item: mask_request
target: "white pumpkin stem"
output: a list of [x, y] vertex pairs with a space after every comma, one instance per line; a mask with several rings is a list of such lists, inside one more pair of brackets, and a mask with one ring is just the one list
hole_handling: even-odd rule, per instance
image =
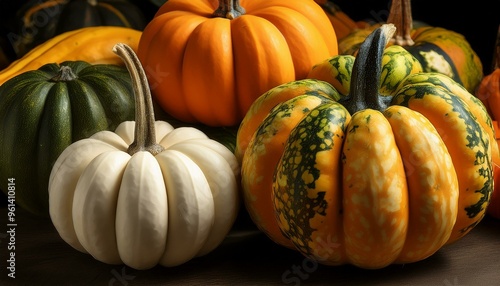
[[158, 154], [164, 150], [164, 148], [156, 142], [155, 123], [155, 119], [153, 105], [149, 86], [145, 72], [136, 54], [130, 46], [122, 43], [118, 43], [113, 48], [113, 52], [122, 58], [128, 70], [131, 77], [134, 91], [135, 105], [135, 128], [134, 141], [129, 147], [127, 151], [130, 155], [132, 155], [140, 151], [147, 151], [154, 155]]
[[390, 23], [395, 25], [397, 29], [391, 41], [392, 42], [398, 45], [405, 46], [409, 46], [414, 45], [414, 41], [411, 37], [411, 33], [413, 26], [413, 21], [411, 9], [411, 0], [392, 0], [390, 10], [388, 18], [386, 22]]
[[244, 8], [240, 5], [240, 0], [219, 0], [219, 4], [218, 8], [214, 11], [213, 15], [217, 17], [221, 17], [226, 18], [231, 20], [236, 18], [242, 15], [246, 12]]

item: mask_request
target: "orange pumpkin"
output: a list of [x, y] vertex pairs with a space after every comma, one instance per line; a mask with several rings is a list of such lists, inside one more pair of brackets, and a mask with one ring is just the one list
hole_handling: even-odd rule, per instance
[[476, 91], [475, 95], [483, 102], [491, 116], [492, 116], [494, 120], [500, 120], [500, 27], [499, 25], [498, 37], [495, 56], [494, 55], [494, 60], [493, 71], [489, 74], [483, 77]]
[[[494, 171], [493, 175], [494, 179], [494, 189], [491, 196], [490, 202], [487, 209], [487, 213], [491, 216], [497, 219], [500, 219], [500, 165], [494, 162]], [[500, 129], [499, 122], [495, 120], [492, 123], [495, 129], [496, 139], [496, 143], [500, 145]]]
[[269, 89], [280, 84], [305, 77], [313, 65], [330, 56], [338, 54], [336, 34], [330, 22], [320, 6], [312, 0], [238, 0], [230, 1], [190, 0], [170, 0], [161, 6], [155, 16], [144, 29], [138, 48], [138, 55], [147, 73], [153, 96], [164, 110], [174, 117], [185, 122], [197, 122], [212, 126], [233, 126], [239, 124], [249, 107], [256, 98]]
[[476, 92], [476, 96], [483, 102], [492, 118], [496, 120], [500, 120], [500, 67], [494, 69], [491, 73], [483, 78], [480, 83]]

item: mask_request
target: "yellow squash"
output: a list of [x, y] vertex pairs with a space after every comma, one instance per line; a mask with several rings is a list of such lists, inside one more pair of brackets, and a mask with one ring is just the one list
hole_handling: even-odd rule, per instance
[[26, 71], [34, 70], [48, 63], [60, 63], [66, 61], [84, 61], [93, 64], [111, 64], [124, 65], [119, 57], [111, 51], [113, 46], [118, 43], [124, 43], [136, 50], [141, 36], [142, 32], [134, 29], [122, 27], [100, 26], [83, 28], [63, 33], [43, 43], [36, 47], [19, 59], [13, 62], [4, 69], [0, 71], [0, 85], [11, 78]]

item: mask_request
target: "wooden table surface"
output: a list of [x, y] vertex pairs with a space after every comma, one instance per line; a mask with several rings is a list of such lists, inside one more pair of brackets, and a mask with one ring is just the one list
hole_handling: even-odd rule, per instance
[[462, 239], [451, 245], [446, 246], [428, 259], [415, 263], [403, 265], [394, 265], [378, 270], [365, 270], [351, 266], [329, 267], [316, 264], [303, 258], [300, 254], [277, 245], [255, 229], [244, 216], [239, 220], [223, 244], [211, 253], [203, 257], [196, 258], [187, 263], [177, 267], [169, 268], [158, 266], [149, 270], [138, 271], [122, 265], [109, 265], [96, 261], [89, 255], [78, 252], [62, 241], [49, 219], [33, 217], [21, 209], [16, 208], [16, 221], [17, 225], [15, 235], [16, 279], [7, 276], [8, 242], [10, 238], [7, 234], [7, 210], [5, 206], [0, 206], [0, 214], [2, 225], [0, 229], [0, 246], [1, 250], [0, 273], [0, 285], [398, 285], [431, 285], [454, 286], [463, 285], [494, 286], [500, 285], [500, 221], [489, 217], [484, 218], [475, 229]]

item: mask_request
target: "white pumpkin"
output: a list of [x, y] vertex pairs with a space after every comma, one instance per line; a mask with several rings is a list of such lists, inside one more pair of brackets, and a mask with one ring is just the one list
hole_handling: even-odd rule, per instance
[[106, 131], [99, 132], [89, 138], [75, 142], [65, 149], [54, 164], [49, 181], [49, 208], [51, 220], [63, 240], [79, 251], [91, 254], [97, 260], [111, 264], [123, 264], [136, 269], [147, 269], [159, 264], [165, 266], [175, 266], [212, 251], [222, 242], [230, 230], [236, 218], [240, 204], [238, 187], [239, 165], [233, 153], [223, 145], [207, 137], [203, 132], [191, 127], [173, 128], [168, 122], [154, 121], [151, 97], [144, 72], [133, 50], [122, 44], [117, 44], [113, 51], [123, 58], [135, 83], [136, 109], [136, 121], [123, 122], [114, 132]]

